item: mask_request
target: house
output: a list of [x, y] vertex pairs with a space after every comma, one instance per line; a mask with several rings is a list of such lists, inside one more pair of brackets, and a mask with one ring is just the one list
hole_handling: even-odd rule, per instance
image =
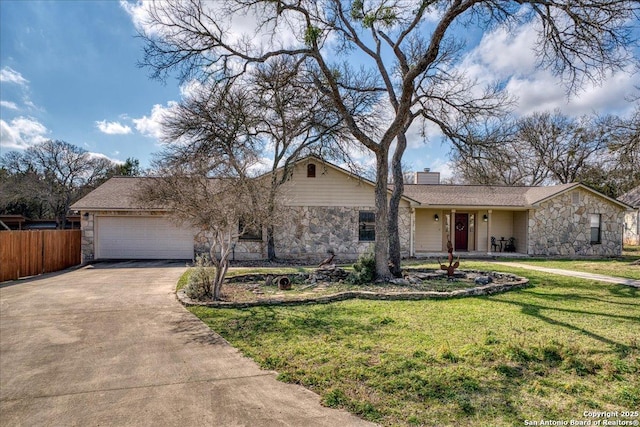
[[624, 219], [624, 231], [623, 240], [625, 245], [640, 245], [640, 185], [618, 198], [619, 201], [631, 206], [633, 210], [626, 213]]
[[[546, 187], [518, 187], [441, 185], [435, 172], [418, 172], [416, 181], [420, 184], [406, 185], [399, 212], [399, 234], [402, 256], [421, 256], [446, 252], [447, 242], [451, 240], [456, 252], [491, 254], [505, 250], [510, 237], [515, 244], [510, 249], [520, 254], [547, 256], [569, 256], [580, 255], [613, 256], [620, 255], [622, 250], [622, 220], [629, 206], [578, 183]], [[275, 229], [276, 252], [279, 257], [312, 261], [325, 257], [330, 248], [340, 259], [353, 259], [370, 248], [375, 239], [374, 183], [330, 163], [314, 157], [308, 157], [295, 163], [290, 179], [282, 186], [282, 199], [288, 213], [287, 224]], [[175, 225], [162, 208], [142, 208], [136, 204], [134, 195], [141, 180], [154, 178], [114, 177], [73, 205], [72, 209], [81, 211], [83, 235], [83, 260], [116, 258], [193, 259], [194, 253], [204, 249], [195, 237], [198, 231]], [[260, 233], [239, 238], [232, 249], [234, 259], [261, 259], [266, 257], [265, 235]]]

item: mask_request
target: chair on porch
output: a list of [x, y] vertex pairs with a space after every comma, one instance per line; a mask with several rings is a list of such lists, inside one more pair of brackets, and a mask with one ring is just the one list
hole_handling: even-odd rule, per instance
[[516, 250], [515, 243], [515, 239], [514, 237], [510, 237], [504, 248], [505, 252], [515, 252]]
[[499, 248], [501, 249], [500, 244], [496, 242], [496, 239], [493, 235], [491, 238], [491, 248], [492, 252], [494, 252], [498, 250]]

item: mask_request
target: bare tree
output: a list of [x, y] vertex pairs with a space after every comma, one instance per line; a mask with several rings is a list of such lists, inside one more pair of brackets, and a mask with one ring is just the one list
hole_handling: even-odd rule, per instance
[[[290, 178], [293, 164], [306, 155], [313, 153], [329, 153], [329, 157], [336, 157], [335, 150], [345, 152], [348, 144], [341, 118], [333, 109], [327, 97], [321, 92], [314, 89], [312, 79], [305, 71], [303, 65], [289, 57], [280, 57], [259, 65], [252, 71], [248, 88], [254, 101], [257, 124], [256, 131], [269, 148], [262, 153], [272, 159], [269, 170], [270, 184], [268, 203], [269, 216], [277, 218], [276, 210], [278, 189]], [[267, 222], [267, 253], [269, 261], [276, 259], [274, 225]]]
[[0, 162], [3, 168], [18, 179], [17, 185], [9, 190], [16, 197], [28, 198], [33, 202], [43, 204], [46, 208], [46, 212], [56, 218], [59, 228], [65, 228], [67, 215], [71, 204], [101, 183], [106, 177], [111, 168], [115, 166], [113, 162], [106, 158], [94, 155], [78, 147], [63, 141], [49, 140], [37, 145], [32, 146], [21, 152], [11, 152], [2, 157]]
[[216, 300], [220, 299], [223, 281], [229, 266], [229, 258], [233, 245], [237, 238], [248, 232], [261, 228], [266, 220], [269, 190], [264, 181], [251, 176], [253, 170], [258, 166], [257, 147], [259, 142], [255, 134], [256, 117], [252, 113], [252, 100], [248, 91], [226, 84], [220, 84], [191, 96], [168, 114], [163, 124], [165, 147], [154, 162], [154, 172], [157, 177], [143, 181], [138, 197], [145, 206], [166, 208], [176, 222], [188, 225], [200, 232], [200, 237], [207, 242], [211, 258], [215, 267], [213, 287], [206, 295]]
[[627, 119], [611, 116], [588, 115], [577, 118], [566, 116], [558, 111], [535, 114], [515, 120], [473, 146], [456, 147], [451, 153], [459, 176], [465, 182], [490, 185], [529, 185], [556, 184], [580, 181], [615, 198], [640, 183], [640, 152], [638, 144], [638, 111]]
[[[624, 66], [631, 49], [629, 26], [637, 21], [638, 2], [631, 0], [532, 0], [527, 2], [486, 0], [387, 1], [295, 0], [228, 0], [214, 3], [192, 0], [176, 2], [154, 2], [149, 7], [148, 30], [142, 33], [147, 42], [142, 64], [151, 68], [153, 77], [163, 77], [176, 70], [182, 80], [201, 76], [223, 78], [241, 75], [255, 65], [279, 56], [292, 57], [305, 61], [309, 70], [316, 73], [317, 89], [325, 92], [354, 138], [375, 155], [377, 163], [375, 247], [376, 271], [379, 278], [391, 277], [388, 266], [389, 242], [389, 207], [387, 203], [387, 183], [391, 143], [406, 132], [413, 120], [427, 120], [437, 124], [453, 142], [465, 143], [479, 116], [498, 113], [505, 102], [498, 86], [479, 90], [458, 67], [462, 43], [451, 33], [456, 25], [475, 25], [484, 28], [498, 24], [515, 25], [537, 19], [540, 30], [539, 56], [541, 63], [567, 78], [570, 88], [577, 86], [583, 78], [599, 79], [603, 70]], [[243, 14], [256, 20], [256, 27], [262, 31], [254, 39], [267, 41], [259, 45], [230, 31], [233, 18]], [[354, 49], [363, 54], [362, 65], [350, 63], [348, 59]], [[370, 100], [368, 109], [353, 109], [354, 101]], [[280, 37], [285, 33], [293, 37]]]
[[518, 136], [518, 122], [511, 120], [505, 120], [485, 126], [484, 130], [476, 136], [476, 141], [472, 144], [455, 144], [450, 154], [458, 180], [468, 183], [490, 185], [502, 185], [515, 186], [540, 185], [552, 182], [549, 178], [550, 172], [539, 157], [536, 151], [525, 141]]
[[[211, 289], [206, 289], [204, 297], [216, 300], [221, 300], [223, 282], [229, 267], [229, 258], [235, 241], [245, 232], [261, 228], [263, 218], [260, 213], [265, 203], [261, 196], [264, 194], [259, 181], [236, 176], [217, 178], [209, 178], [209, 168], [200, 164], [195, 167], [187, 161], [177, 163], [178, 157], [171, 156], [170, 160], [164, 159], [155, 163], [157, 176], [143, 180], [138, 193], [138, 199], [144, 206], [161, 207], [168, 210], [175, 223], [189, 226], [198, 231], [200, 240], [206, 242], [215, 271]], [[223, 166], [212, 161], [209, 167], [219, 173], [231, 165]]]

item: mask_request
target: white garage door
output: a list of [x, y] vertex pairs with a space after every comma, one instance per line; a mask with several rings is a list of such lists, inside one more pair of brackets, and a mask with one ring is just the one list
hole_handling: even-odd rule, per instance
[[120, 217], [98, 216], [96, 220], [96, 258], [101, 259], [192, 259], [194, 251], [194, 233], [188, 229], [178, 227], [167, 219], [160, 217]]

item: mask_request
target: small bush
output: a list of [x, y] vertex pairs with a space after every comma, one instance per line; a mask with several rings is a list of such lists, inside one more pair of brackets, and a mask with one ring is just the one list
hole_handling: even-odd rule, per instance
[[188, 282], [184, 289], [186, 294], [190, 298], [199, 300], [212, 295], [212, 290], [215, 271], [207, 254], [202, 254], [197, 256], [193, 271], [189, 277]]
[[347, 279], [348, 283], [360, 285], [372, 283], [375, 279], [376, 269], [375, 255], [371, 250], [361, 255], [353, 266], [354, 270]]

